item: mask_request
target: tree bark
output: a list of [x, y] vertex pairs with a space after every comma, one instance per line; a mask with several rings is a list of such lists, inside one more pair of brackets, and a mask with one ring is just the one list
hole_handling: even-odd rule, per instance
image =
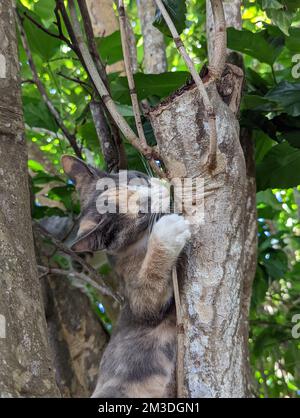
[[[208, 192], [211, 188], [214, 192], [204, 199], [204, 222], [199, 218], [192, 217], [192, 240], [182, 261], [182, 268], [179, 274], [181, 285], [181, 300], [184, 317], [184, 343], [185, 351], [184, 362], [186, 397], [244, 397], [248, 395], [247, 389], [248, 369], [245, 342], [245, 324], [243, 320], [243, 264], [245, 249], [245, 229], [244, 218], [246, 206], [246, 170], [245, 161], [239, 138], [239, 125], [235, 115], [219, 95], [213, 82], [207, 81], [205, 85], [216, 112], [217, 135], [218, 139], [217, 168], [211, 173], [202, 169], [207, 154], [209, 135], [204, 106], [198, 91], [193, 85], [183, 89], [150, 112], [150, 116], [161, 154], [171, 177], [185, 177], [203, 180]], [[237, 82], [233, 73], [233, 84]], [[240, 80], [237, 86], [240, 90]], [[224, 82], [228, 83], [228, 76]]]
[[108, 335], [102, 326], [95, 313], [91, 310], [91, 305], [86, 295], [72, 284], [66, 277], [52, 275], [42, 279], [45, 300], [46, 314], [50, 345], [56, 373], [56, 380], [63, 397], [90, 397], [96, 385], [101, 357], [104, 349], [108, 341]]
[[0, 311], [1, 324], [0, 337], [0, 397], [41, 397], [60, 396], [56, 385], [50, 357], [40, 286], [38, 281], [32, 234], [30, 210], [30, 200], [27, 169], [27, 159], [20, 93], [19, 71], [16, 35], [12, 0], [3, 0], [0, 5], [0, 95], [1, 99], [0, 108], [0, 198], [1, 202], [0, 223], [0, 274], [1, 278]]
[[167, 63], [165, 47], [164, 37], [162, 33], [151, 24], [154, 22], [156, 8], [154, 0], [138, 0], [138, 11], [141, 24], [142, 31], [143, 37], [143, 41], [144, 59], [143, 57], [144, 71], [145, 73], [154, 74], [158, 74], [167, 71]]

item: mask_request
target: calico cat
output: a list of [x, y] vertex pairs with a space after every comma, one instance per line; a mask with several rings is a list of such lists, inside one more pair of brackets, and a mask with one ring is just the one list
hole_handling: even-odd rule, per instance
[[[172, 285], [171, 271], [190, 236], [189, 222], [177, 214], [155, 214], [132, 210], [126, 213], [99, 213], [97, 202], [114, 194], [119, 209], [121, 195], [126, 194], [128, 200], [138, 197], [140, 204], [149, 202], [148, 188], [150, 179], [144, 174], [133, 171], [126, 172], [128, 181], [121, 183], [117, 174], [108, 174], [100, 171], [71, 156], [62, 156], [62, 165], [65, 172], [75, 183], [81, 202], [81, 210], [78, 234], [72, 250], [82, 252], [87, 251], [92, 252], [105, 249], [116, 274], [121, 281], [125, 300], [116, 326], [101, 361], [98, 381], [92, 397], [100, 398], [109, 397], [127, 397], [131, 398], [144, 397], [165, 397], [174, 396], [173, 385], [176, 354], [176, 319]], [[118, 187], [99, 187], [99, 181], [112, 180]], [[158, 219], [153, 226], [153, 219]]]

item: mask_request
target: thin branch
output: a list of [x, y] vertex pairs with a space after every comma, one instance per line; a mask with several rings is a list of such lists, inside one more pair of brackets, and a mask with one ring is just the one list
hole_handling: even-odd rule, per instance
[[[127, 22], [124, 4], [123, 0], [118, 0], [118, 5], [119, 23], [120, 27], [122, 48], [124, 60], [125, 69], [128, 82], [133, 112], [134, 114], [135, 122], [140, 142], [145, 149], [148, 146], [147, 143], [143, 128], [140, 111], [136, 89], [134, 80], [129, 48], [128, 39], [127, 26]], [[155, 173], [162, 177], [162, 173], [155, 161], [151, 158], [150, 164]]]
[[52, 131], [45, 128], [36, 127], [32, 127], [27, 124], [25, 124], [25, 129], [34, 133], [36, 133], [40, 135], [47, 135], [53, 138], [56, 138], [60, 140], [67, 140], [67, 138], [62, 134], [58, 132], [57, 133]]
[[126, 18], [125, 9], [124, 5], [123, 0], [119, 0], [118, 3], [119, 23], [120, 27], [122, 48], [126, 73], [133, 110], [135, 121], [136, 126], [140, 142], [146, 147], [147, 143], [144, 132], [142, 124], [139, 106], [132, 69], [131, 65], [129, 49], [128, 40], [128, 36], [126, 30]]
[[76, 155], [80, 158], [82, 158], [81, 151], [77, 144], [75, 135], [68, 130], [63, 121], [59, 113], [54, 106], [48, 96], [45, 88], [39, 77], [32, 55], [31, 51], [29, 47], [27, 36], [23, 27], [23, 22], [17, 11], [16, 15], [16, 19], [23, 47], [27, 56], [28, 61], [33, 77], [35, 83], [47, 107], [54, 118], [57, 124], [64, 134], [68, 140]]
[[155, 0], [156, 3], [161, 12], [164, 19], [171, 33], [174, 40], [176, 46], [180, 54], [184, 60], [193, 78], [201, 96], [205, 107], [208, 119], [210, 135], [210, 139], [208, 159], [208, 166], [211, 170], [215, 168], [216, 164], [217, 138], [216, 126], [215, 113], [212, 105], [205, 88], [203, 83], [196, 69], [192, 60], [188, 54], [181, 39], [179, 34], [166, 9], [162, 1], [163, 0]]
[[[120, 169], [125, 169], [127, 166], [125, 149], [119, 130], [110, 114], [102, 103], [101, 96], [98, 101], [92, 101], [90, 107], [94, 121], [97, 126], [96, 129], [102, 151], [106, 148], [105, 144], [109, 143], [109, 150], [105, 149], [104, 157], [109, 171]], [[103, 81], [110, 95], [110, 88], [105, 67], [100, 57], [95, 40], [94, 32], [87, 5], [85, 0], [78, 0], [79, 9], [81, 14], [89, 50], [98, 71], [100, 77]], [[117, 149], [118, 157], [117, 166], [116, 163], [115, 152]], [[94, 117], [97, 113], [97, 123]], [[108, 157], [112, 157], [111, 161]]]
[[113, 297], [118, 303], [122, 303], [122, 298], [118, 294], [114, 292], [105, 284], [104, 279], [100, 275], [93, 267], [77, 254], [74, 252], [63, 243], [57, 239], [38, 223], [34, 221], [33, 225], [34, 229], [46, 238], [50, 240], [57, 249], [70, 256], [74, 260], [80, 264], [98, 284], [101, 288], [102, 294]]
[[178, 280], [176, 266], [174, 266], [172, 270], [172, 277], [176, 310], [177, 335], [177, 360], [176, 371], [177, 393], [177, 398], [185, 398], [184, 383], [184, 324], [182, 311], [179, 290], [178, 284]]
[[91, 95], [91, 86], [86, 82], [81, 80], [80, 78], [76, 77], [72, 77], [65, 74], [60, 71], [56, 73], [57, 75], [62, 77], [66, 79], [67, 80], [72, 81], [79, 84]]
[[60, 275], [77, 278], [84, 282], [88, 283], [96, 289], [100, 291], [103, 295], [107, 295], [107, 288], [103, 286], [98, 284], [98, 283], [91, 279], [85, 274], [74, 270], [66, 270], [55, 268], [47, 267], [39, 265], [38, 264], [38, 269], [43, 273], [39, 277], [39, 279], [51, 274]]
[[[65, 37], [62, 31], [58, 31], [60, 32], [57, 34], [53, 32], [52, 32], [46, 28], [41, 24], [38, 22], [31, 16], [25, 11], [23, 14], [26, 18], [30, 21], [38, 28], [50, 36], [63, 41], [72, 49], [72, 45], [69, 40]], [[59, 23], [57, 22], [58, 27], [59, 27]]]
[[219, 79], [222, 75], [225, 64], [226, 58], [227, 37], [226, 28], [226, 23], [223, 5], [222, 0], [210, 0], [211, 4], [214, 22], [214, 44], [212, 62], [209, 66], [210, 73], [215, 79]]
[[85, 65], [92, 80], [100, 96], [115, 122], [123, 134], [134, 147], [144, 155], [147, 159], [158, 158], [157, 153], [150, 146], [142, 144], [134, 132], [123, 117], [119, 112], [106, 87], [99, 74], [86, 44], [84, 41], [76, 11], [74, 0], [70, 0], [69, 5], [72, 24], [74, 29], [74, 33]]
[[100, 76], [109, 92], [109, 85], [107, 75], [104, 64], [103, 64], [97, 49], [97, 46], [95, 40], [94, 33], [89, 13], [86, 2], [86, 0], [77, 0], [81, 14], [87, 41], [88, 47], [91, 55], [94, 61]]

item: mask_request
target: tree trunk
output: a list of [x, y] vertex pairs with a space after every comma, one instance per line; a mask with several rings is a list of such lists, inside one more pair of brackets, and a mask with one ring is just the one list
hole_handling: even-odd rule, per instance
[[243, 320], [243, 264], [245, 248], [245, 233], [244, 229], [246, 202], [245, 190], [246, 184], [246, 170], [244, 157], [239, 138], [239, 126], [235, 115], [219, 95], [213, 82], [207, 81], [206, 88], [215, 108], [218, 139], [217, 168], [214, 172], [203, 171], [203, 163], [208, 150], [208, 130], [203, 103], [196, 87], [188, 87], [152, 111], [150, 116], [161, 154], [172, 177], [185, 177], [203, 180], [207, 191], [211, 189], [213, 193], [204, 199], [204, 222], [199, 218], [192, 217], [192, 240], [182, 261], [182, 270], [179, 275], [181, 282], [181, 300], [184, 316], [184, 347], [185, 351], [184, 364], [186, 397], [247, 397], [248, 369], [245, 342], [245, 324]]
[[[204, 220], [186, 215], [192, 222], [192, 240], [183, 257], [179, 273], [181, 292], [181, 301], [184, 317], [184, 359], [185, 393], [186, 397], [246, 397], [250, 395], [249, 361], [248, 356], [248, 314], [252, 280], [255, 269], [256, 234], [255, 189], [253, 157], [250, 142], [243, 137], [243, 150], [241, 145], [239, 127], [236, 117], [238, 110], [242, 87], [242, 70], [232, 65], [226, 65], [222, 79], [217, 85], [218, 92], [213, 82], [206, 78], [205, 85], [215, 108], [218, 140], [217, 167], [212, 173], [203, 169], [208, 150], [208, 129], [203, 102], [195, 86], [189, 86], [179, 91], [149, 113], [160, 151], [171, 177], [187, 177], [204, 181], [204, 190], [213, 192], [204, 198]], [[224, 2], [226, 17], [230, 17], [230, 24], [240, 21], [240, 2]], [[209, 20], [208, 25], [208, 33], [213, 34], [212, 26]], [[208, 34], [208, 44], [213, 46], [213, 41]]]
[[63, 397], [90, 397], [96, 385], [101, 357], [104, 349], [108, 341], [108, 335], [104, 330], [99, 320], [93, 312], [88, 298], [65, 277], [61, 276], [52, 275], [44, 278], [43, 286], [45, 299], [46, 313], [50, 345], [56, 373], [56, 380]]
[[151, 74], [158, 74], [167, 71], [167, 63], [165, 47], [164, 37], [162, 33], [152, 25], [155, 15], [156, 8], [154, 0], [138, 0], [138, 11], [142, 30], [143, 38], [143, 43], [144, 57], [143, 61], [144, 67], [144, 72]]
[[55, 380], [51, 362], [46, 330], [46, 324], [37, 274], [30, 214], [30, 200], [28, 183], [26, 147], [23, 132], [22, 108], [20, 95], [19, 72], [17, 46], [12, 0], [3, 0], [0, 5], [0, 95], [1, 99], [0, 108], [0, 199], [1, 203], [0, 222], [0, 274], [1, 278], [0, 311], [1, 324], [0, 337], [0, 397], [39, 397], [60, 396]]

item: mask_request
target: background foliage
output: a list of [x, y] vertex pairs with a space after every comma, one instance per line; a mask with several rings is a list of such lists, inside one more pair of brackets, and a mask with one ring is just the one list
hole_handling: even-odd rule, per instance
[[[228, 47], [244, 54], [246, 81], [240, 117], [241, 126], [250, 129], [255, 143], [255, 155], [257, 167], [257, 186], [258, 234], [259, 238], [257, 271], [254, 283], [250, 319], [250, 344], [254, 386], [257, 397], [300, 397], [300, 339], [294, 338], [291, 333], [293, 316], [300, 313], [300, 226], [299, 218], [300, 188], [300, 22], [299, 0], [247, 0], [243, 7], [243, 30], [228, 29]], [[32, 80], [32, 74], [24, 51], [20, 43], [20, 55], [23, 103], [30, 157], [29, 165], [34, 193], [33, 217], [39, 219], [53, 215], [75, 218], [79, 211], [79, 206], [74, 195], [74, 187], [63, 175], [60, 165], [60, 157], [63, 153], [72, 152]], [[74, 52], [61, 40], [50, 36], [25, 17], [24, 25], [38, 73], [52, 101], [69, 130], [74, 133], [86, 159], [104, 169], [104, 161], [99, 149], [99, 143], [88, 105], [93, 96], [93, 90], [86, 74]], [[135, 2], [130, 0], [127, 5], [137, 42], [138, 71], [135, 78], [139, 100], [146, 98], [153, 105], [184, 84], [188, 78], [185, 66], [173, 45], [161, 16], [157, 15], [155, 24], [165, 35], [169, 71], [160, 75], [143, 74], [143, 46]], [[205, 0], [188, 0], [186, 10], [183, 1], [167, 1], [188, 49], [199, 69], [207, 60], [205, 29]], [[51, 33], [57, 33], [54, 14], [55, 0], [18, 0], [18, 9], [22, 16], [26, 13]], [[117, 73], [109, 74], [110, 89], [120, 111], [134, 128], [133, 117], [126, 77]], [[122, 59], [120, 35], [118, 31], [109, 36], [97, 39], [97, 46], [104, 64], [110, 65]], [[110, 324], [101, 296], [91, 290], [87, 289], [92, 305], [108, 328]], [[136, 151], [126, 144], [130, 168], [145, 170], [143, 161]], [[155, 140], [149, 121], [143, 119], [147, 139], [151, 144]], [[99, 268], [103, 274], [110, 274], [107, 265], [103, 264]], [[56, 255], [56, 262], [66, 269], [65, 261]]]

